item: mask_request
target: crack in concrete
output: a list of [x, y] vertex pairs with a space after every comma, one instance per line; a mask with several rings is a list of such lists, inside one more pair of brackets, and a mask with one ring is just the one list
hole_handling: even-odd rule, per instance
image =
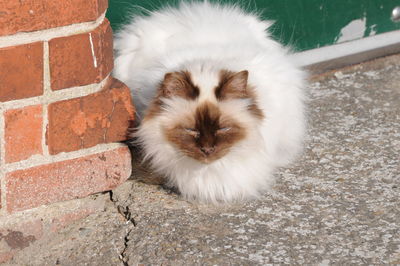
[[[132, 224], [135, 228], [136, 227], [136, 223], [134, 219], [133, 217], [132, 219], [132, 214], [130, 211], [129, 206], [122, 206], [118, 204], [118, 200], [116, 200], [113, 196], [113, 191], [109, 191], [110, 199], [111, 201], [117, 209], [118, 213], [121, 214], [128, 224]], [[124, 266], [129, 266], [129, 264], [125, 253], [128, 247], [129, 240], [130, 242], [129, 236], [133, 229], [129, 229], [126, 233], [124, 239], [124, 248], [120, 254], [119, 253], [119, 258], [121, 262], [122, 262]]]
[[129, 229], [127, 233], [124, 238], [124, 248], [122, 252], [121, 252], [119, 257], [124, 266], [129, 266], [127, 258], [125, 253], [128, 247], [128, 243], [130, 240], [129, 241], [129, 236], [132, 231], [132, 229]]

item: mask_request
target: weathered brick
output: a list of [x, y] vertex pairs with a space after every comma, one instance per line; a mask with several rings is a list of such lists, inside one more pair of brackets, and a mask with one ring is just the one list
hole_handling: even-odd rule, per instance
[[27, 32], [63, 26], [81, 22], [94, 21], [107, 9], [108, 1], [104, 0], [73, 0], [51, 1], [23, 0], [25, 1], [0, 1], [0, 35], [7, 35], [19, 32]]
[[17, 252], [26, 248], [30, 246], [34, 242], [40, 239], [43, 235], [43, 225], [41, 219], [37, 219], [27, 222], [23, 222], [11, 223], [11, 225], [4, 227], [0, 225], [0, 263], [4, 263], [10, 260]]
[[94, 146], [100, 143], [105, 143], [127, 140], [127, 132], [134, 118], [134, 111], [129, 90], [124, 84], [115, 79], [111, 79], [102, 91], [83, 97], [53, 103], [49, 105], [49, 123], [47, 133], [47, 142], [50, 154], [56, 154], [62, 152], [67, 152]]
[[18, 109], [9, 110], [5, 112], [5, 159], [6, 163], [17, 162], [28, 158], [33, 155], [42, 153], [42, 105], [36, 105], [34, 106], [30, 106]]
[[3, 264], [1, 263], [6, 263], [8, 261], [12, 259], [15, 253], [15, 251], [0, 251], [0, 263]]
[[84, 197], [94, 193], [110, 190], [123, 182], [130, 176], [131, 170], [130, 150], [126, 147], [122, 147], [117, 149], [101, 153], [70, 160], [30, 168], [7, 173], [5, 177], [6, 197], [7, 210], [11, 213], [36, 207], [42, 205], [65, 200]]
[[[24, 45], [0, 48], [0, 102], [24, 98], [27, 98], [40, 95], [43, 93], [43, 43], [38, 42]], [[0, 21], [0, 29], [3, 25]], [[0, 19], [1, 17], [1, 10], [0, 12]]]
[[32, 221], [14, 224], [12, 226], [4, 227], [0, 227], [0, 240], [5, 240], [9, 248], [14, 249], [23, 249], [29, 246], [31, 242], [35, 241], [43, 236], [43, 225], [40, 219]]
[[51, 84], [52, 90], [58, 90], [77, 86], [81, 86], [99, 82], [105, 78], [111, 71], [113, 67], [113, 55], [112, 32], [109, 22], [106, 20], [99, 27], [92, 32], [88, 33], [52, 39], [49, 43], [50, 62]]

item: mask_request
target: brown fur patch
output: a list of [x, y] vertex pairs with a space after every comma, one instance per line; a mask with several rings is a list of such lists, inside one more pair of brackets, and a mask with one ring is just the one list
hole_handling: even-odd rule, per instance
[[200, 92], [198, 87], [194, 85], [191, 79], [191, 74], [187, 71], [182, 71], [180, 72], [174, 72], [166, 74], [162, 83], [160, 87], [160, 91], [162, 96], [167, 98], [175, 96], [184, 98], [189, 100], [193, 100], [198, 97]]
[[165, 130], [166, 138], [185, 154], [203, 163], [210, 163], [226, 155], [234, 144], [245, 138], [246, 132], [243, 126], [242, 126], [231, 118], [227, 117], [221, 118], [223, 116], [217, 106], [211, 103], [206, 102], [198, 107], [193, 117], [189, 117], [180, 120], [180, 122], [173, 127]]
[[247, 98], [247, 91], [248, 71], [243, 71], [235, 73], [231, 71], [225, 70], [220, 71], [220, 81], [218, 85], [215, 90], [216, 99], [221, 100], [240, 98]]
[[217, 99], [221, 101], [225, 100], [234, 99], [250, 99], [252, 102], [248, 109], [254, 116], [261, 120], [264, 119], [264, 115], [262, 111], [258, 106], [255, 93], [253, 87], [248, 84], [248, 76], [249, 74], [247, 70], [242, 71], [236, 73], [231, 71], [225, 70], [220, 71], [220, 81], [218, 85], [215, 89], [215, 94]]
[[144, 116], [142, 120], [143, 121], [151, 120], [153, 118], [159, 115], [161, 112], [162, 101], [157, 97], [156, 97], [148, 107], [145, 112]]
[[178, 72], [173, 72], [165, 74], [164, 79], [161, 83], [158, 89], [156, 96], [153, 101], [147, 109], [143, 120], [147, 120], [152, 118], [158, 115], [161, 111], [162, 102], [161, 98], [179, 97], [184, 98], [188, 100], [195, 100], [199, 96], [200, 92], [199, 88], [193, 84], [190, 72], [186, 71], [182, 71]]

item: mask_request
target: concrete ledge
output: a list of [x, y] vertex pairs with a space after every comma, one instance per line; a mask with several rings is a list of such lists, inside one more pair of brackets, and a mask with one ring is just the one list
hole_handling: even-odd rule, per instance
[[358, 40], [356, 40], [347, 42], [296, 53], [293, 56], [294, 61], [299, 65], [305, 67], [315, 74], [317, 74], [349, 65], [355, 64], [383, 56], [394, 54], [400, 52], [400, 30], [363, 38]]

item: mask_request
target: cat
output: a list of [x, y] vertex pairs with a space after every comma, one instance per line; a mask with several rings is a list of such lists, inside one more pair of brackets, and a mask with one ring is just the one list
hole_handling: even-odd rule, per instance
[[256, 198], [271, 187], [274, 181], [273, 173], [275, 169], [292, 161], [301, 150], [305, 129], [305, 72], [295, 66], [290, 59], [289, 50], [273, 39], [267, 30], [273, 23], [259, 19], [257, 15], [245, 12], [238, 6], [200, 1], [182, 2], [176, 7], [167, 7], [144, 16], [137, 16], [114, 36], [116, 54], [114, 75], [131, 88], [140, 124], [134, 135], [144, 153], [144, 157], [156, 172], [166, 177], [168, 186], [178, 189], [185, 199], [199, 202], [216, 204], [234, 202]]

